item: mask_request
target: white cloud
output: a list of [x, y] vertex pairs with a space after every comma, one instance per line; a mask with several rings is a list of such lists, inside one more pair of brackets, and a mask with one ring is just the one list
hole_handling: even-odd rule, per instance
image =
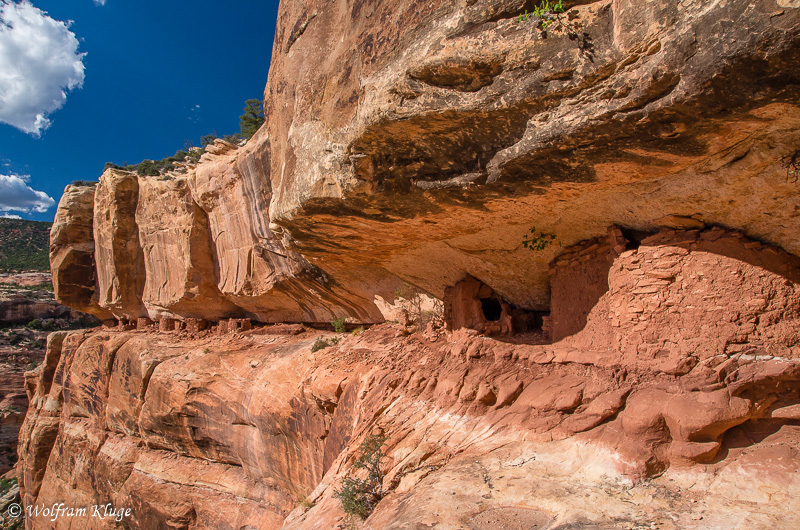
[[83, 53], [78, 52], [79, 42], [67, 23], [55, 20], [25, 0], [19, 3], [8, 0], [0, 0], [0, 122], [4, 122], [32, 135], [38, 136], [51, 124], [48, 115], [62, 107], [66, 101], [67, 91], [82, 87], [84, 79]]
[[3, 213], [5, 214], [0, 215], [0, 218], [13, 219], [21, 220], [22, 218], [21, 216], [13, 214]]
[[94, 3], [99, 6], [105, 5], [106, 1], [107, 0], [94, 0]]
[[55, 205], [55, 201], [44, 192], [35, 190], [27, 185], [28, 176], [8, 175], [0, 174], [0, 212], [16, 211], [27, 212], [36, 212], [43, 213]]

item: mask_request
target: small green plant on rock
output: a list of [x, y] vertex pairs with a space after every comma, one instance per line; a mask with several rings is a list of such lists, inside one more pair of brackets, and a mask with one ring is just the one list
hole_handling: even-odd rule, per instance
[[345, 317], [341, 317], [334, 319], [331, 323], [335, 332], [340, 333], [344, 333], [346, 329], [345, 325], [346, 321]]
[[541, 251], [554, 243], [556, 238], [555, 234], [539, 232], [533, 226], [529, 231], [529, 233], [524, 236], [522, 243], [524, 247], [532, 251]]
[[546, 31], [548, 26], [556, 21], [560, 22], [560, 18], [559, 15], [564, 12], [563, 0], [558, 0], [558, 2], [553, 4], [548, 0], [544, 0], [539, 5], [535, 7], [532, 13], [530, 13], [526, 10], [524, 14], [519, 15], [518, 20], [520, 23], [526, 21], [532, 16], [538, 18], [540, 21], [541, 31]]
[[343, 479], [340, 488], [335, 491], [334, 496], [340, 500], [344, 512], [349, 516], [365, 519], [371, 514], [384, 495], [383, 486], [383, 473], [380, 466], [383, 456], [382, 447], [386, 441], [385, 435], [370, 435], [359, 446], [358, 455], [353, 464], [353, 470], [364, 470], [367, 478], [359, 478], [351, 474]]
[[7, 479], [0, 476], [0, 496], [1, 496], [8, 492], [11, 488], [17, 484], [17, 479], [12, 477], [13, 478]]
[[554, 3], [549, 0], [544, 0], [529, 14], [527, 10], [518, 16], [518, 23], [526, 22], [531, 16], [538, 20], [537, 25], [544, 39], [548, 34], [548, 29], [551, 25], [565, 32], [570, 40], [576, 41], [583, 56], [593, 62], [594, 58], [592, 40], [589, 34], [583, 31], [581, 23], [577, 20], [578, 16], [577, 12], [572, 11], [564, 17], [565, 11], [562, 0]]
[[314, 343], [311, 348], [311, 352], [314, 353], [318, 351], [329, 347], [335, 345], [339, 343], [341, 339], [340, 337], [332, 337], [328, 339], [324, 339], [320, 337]]

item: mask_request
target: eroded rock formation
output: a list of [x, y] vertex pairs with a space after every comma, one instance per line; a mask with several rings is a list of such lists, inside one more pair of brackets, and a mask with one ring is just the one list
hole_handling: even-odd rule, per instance
[[[387, 435], [384, 486], [391, 492], [371, 517], [373, 527], [395, 527], [407, 523], [464, 524], [481, 513], [511, 505], [566, 523], [600, 524], [614, 518], [634, 520], [637, 509], [647, 509], [650, 521], [683, 527], [702, 514], [723, 526], [743, 517], [780, 526], [794, 520], [783, 508], [797, 503], [797, 450], [800, 392], [800, 288], [798, 258], [730, 231], [713, 228], [705, 230], [664, 230], [619, 253], [609, 267], [607, 289], [589, 313], [584, 330], [551, 345], [530, 345], [482, 336], [473, 330], [446, 331], [434, 328], [405, 337], [399, 325], [381, 325], [314, 353], [310, 349], [321, 333], [284, 326], [261, 328], [226, 338], [207, 333], [101, 332], [51, 335], [44, 365], [30, 377], [31, 406], [20, 441], [23, 500], [31, 506], [63, 502], [105, 504], [133, 511], [126, 525], [137, 529], [161, 525], [214, 528], [248, 525], [275, 529], [286, 521], [295, 528], [333, 527], [344, 516], [333, 494], [360, 439], [377, 429]], [[579, 511], [558, 485], [562, 479], [581, 486], [580, 496], [608, 495], [608, 505]], [[457, 496], [429, 505], [432, 487], [457, 490]], [[633, 495], [621, 493], [635, 480], [662, 476]], [[756, 507], [741, 500], [771, 490], [771, 501]], [[589, 474], [565, 475], [565, 471], [581, 465], [591, 466]], [[527, 485], [534, 475], [542, 496], [531, 496]], [[676, 499], [671, 506], [650, 505], [663, 495]], [[747, 484], [733, 484], [740, 472], [752, 477]], [[483, 475], [483, 485], [471, 484], [477, 468]], [[560, 265], [582, 270], [580, 259]], [[707, 472], [726, 478], [704, 483]], [[572, 253], [586, 255], [586, 243]], [[306, 508], [293, 510], [306, 497]]]
[[565, 2], [568, 30], [551, 25], [543, 36], [534, 18], [521, 23], [517, 15], [534, 6], [533, 1], [399, 2], [394, 1], [337, 3], [311, 1], [282, 2], [265, 101], [270, 139], [273, 193], [269, 215], [299, 251], [343, 285], [373, 283], [378, 291], [377, 271], [394, 274], [440, 298], [446, 289], [469, 275], [490, 286], [509, 303], [532, 311], [549, 308], [547, 264], [560, 252], [558, 244], [533, 254], [520, 245], [529, 228], [556, 236], [562, 248], [602, 235], [609, 225], [653, 232], [665, 216], [677, 215], [734, 228], [798, 254], [797, 184], [788, 181], [783, 159], [800, 148], [797, 59], [800, 52], [800, 12], [792, 2], [663, 2], [646, 4], [629, 0]]
[[[382, 320], [374, 295], [390, 301], [402, 279], [441, 299], [446, 289], [470, 275], [522, 310], [549, 311], [548, 264], [566, 247], [604, 234], [607, 226], [651, 232], [663, 225], [682, 228], [686, 221], [730, 227], [798, 254], [797, 184], [786, 178], [785, 158], [800, 149], [797, 63], [800, 17], [797, 7], [768, 0], [753, 4], [741, 1], [686, 6], [674, 1], [642, 8], [627, 0], [567, 3], [568, 12], [544, 34], [534, 20], [520, 21], [516, 15], [532, 3], [482, 0], [463, 3], [379, 3], [282, 2], [266, 97], [267, 125], [242, 149], [219, 141], [197, 166], [170, 185], [111, 171], [104, 176], [94, 200], [94, 227], [99, 304], [119, 317], [248, 317], [263, 321], [328, 321], [341, 315], [363, 323]], [[54, 261], [56, 276], [72, 277], [75, 288], [92, 283], [84, 249], [80, 259]], [[530, 227], [557, 236], [557, 244], [532, 253], [520, 245]], [[64, 197], [62, 218], [86, 191], [71, 190]], [[157, 187], [169, 206], [162, 212], [149, 207]], [[73, 243], [54, 240], [55, 255]]]
[[52, 282], [57, 300], [66, 306], [107, 319], [111, 317], [111, 312], [99, 306], [99, 297], [96, 287], [95, 247], [93, 229], [95, 186], [83, 186], [69, 185], [65, 190], [60, 200], [51, 231], [50, 242], [50, 259], [52, 274]]
[[[663, 527], [797, 526], [800, 353], [800, 186], [788, 176], [786, 162], [800, 150], [800, 7], [795, 0], [704, 2], [577, 1], [544, 32], [535, 20], [518, 18], [534, 1], [476, 0], [460, 2], [283, 0], [264, 103], [268, 122], [243, 148], [217, 140], [196, 165], [153, 179], [109, 169], [95, 190], [69, 187], [59, 208], [51, 253], [59, 300], [121, 320], [128, 330], [51, 336], [46, 365], [30, 377], [31, 403], [20, 447], [24, 503], [111, 504], [133, 512], [126, 526], [331, 528], [344, 520], [334, 492], [350, 468], [357, 445], [369, 432], [387, 434], [384, 487], [390, 492], [366, 523], [377, 529], [421, 525], [491, 528], [491, 521], [583, 526], [640, 523], [641, 515]], [[383, 324], [319, 350], [320, 333], [291, 326], [249, 329], [250, 321], [319, 323], [346, 316], [351, 324], [379, 322], [404, 283], [444, 301], [448, 330], [431, 322], [423, 333], [401, 324]], [[525, 235], [539, 241], [526, 249]]]

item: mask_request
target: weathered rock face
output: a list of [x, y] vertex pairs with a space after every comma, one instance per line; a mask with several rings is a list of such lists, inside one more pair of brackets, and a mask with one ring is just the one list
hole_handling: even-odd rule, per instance
[[[265, 103], [267, 124], [241, 149], [219, 141], [187, 173], [154, 180], [112, 170], [104, 174], [93, 201], [97, 304], [122, 319], [163, 317], [156, 331], [82, 333], [51, 337], [47, 362], [30, 380], [31, 405], [20, 439], [23, 497], [27, 506], [111, 504], [132, 511], [123, 524], [132, 528], [260, 527], [331, 528], [344, 521], [334, 494], [367, 433], [385, 433], [384, 488], [390, 492], [366, 524], [375, 528], [423, 526], [488, 528], [510, 523], [597, 526], [641, 523], [641, 515], [664, 527], [797, 527], [800, 354], [800, 189], [785, 165], [800, 150], [800, 7], [795, 0], [700, 2], [576, 1], [547, 31], [516, 16], [535, 2], [514, 0], [328, 2], [282, 1]], [[446, 301], [448, 332], [431, 322], [424, 333], [386, 323], [311, 353], [319, 332], [245, 330], [250, 321], [327, 321], [343, 315], [365, 323], [383, 319], [372, 299], [392, 300], [403, 281]], [[174, 319], [225, 319], [217, 328], [235, 335], [177, 332]], [[92, 286], [89, 272], [61, 259], [53, 272], [76, 286]], [[519, 324], [542, 328], [527, 337], [511, 334]], [[77, 302], [90, 306], [89, 290], [76, 290]]]
[[78, 310], [95, 315], [104, 320], [112, 315], [105, 309], [99, 306], [96, 286], [93, 227], [95, 186], [66, 186], [58, 207], [51, 230], [50, 255], [53, 287], [57, 300], [63, 304]]
[[207, 215], [193, 200], [187, 178], [173, 177], [166, 180], [151, 178], [140, 179], [136, 218], [139, 240], [144, 261], [144, 283], [142, 299], [150, 318], [157, 319], [164, 315], [180, 314], [192, 318], [201, 318], [206, 315], [235, 314], [237, 308], [223, 297], [217, 286], [215, 266], [211, 235]]
[[95, 192], [94, 207], [94, 220], [95, 260], [97, 264], [97, 288], [99, 295], [99, 305], [112, 313], [118, 318], [134, 318], [146, 316], [142, 302], [142, 294], [144, 282], [144, 264], [135, 217], [137, 208], [139, 187], [137, 177], [130, 173], [109, 169], [102, 176]]
[[336, 317], [349, 315], [367, 322], [379, 321], [382, 315], [373, 304], [371, 294], [345, 291], [297, 252], [287, 250], [271, 229], [269, 219], [269, 205], [272, 192], [269, 175], [269, 140], [263, 128], [244, 148], [234, 151], [232, 146], [221, 141], [214, 145], [190, 177], [194, 199], [207, 214], [216, 257], [219, 290], [232, 302], [253, 318], [266, 322], [294, 321], [327, 322]]
[[[760, 528], [796, 525], [798, 456], [800, 383], [800, 280], [796, 257], [716, 227], [707, 230], [664, 230], [619, 253], [610, 265], [605, 291], [587, 316], [586, 328], [562, 341], [545, 345], [517, 344], [485, 337], [472, 330], [445, 331], [434, 327], [405, 337], [400, 325], [380, 325], [357, 335], [342, 335], [338, 346], [310, 351], [320, 333], [289, 326], [256, 329], [227, 339], [207, 333], [101, 332], [51, 335], [45, 365], [30, 376], [31, 408], [22, 430], [20, 446], [23, 500], [29, 506], [112, 503], [117, 509], [131, 509], [125, 527], [258, 527], [331, 528], [343, 520], [340, 503], [333, 496], [361, 440], [371, 431], [385, 433], [384, 486], [389, 493], [366, 523], [378, 529], [412, 524], [476, 526], [482, 519], [508, 521], [524, 516], [595, 525], [634, 520], [644, 509], [652, 522], [682, 529], [702, 517], [722, 528], [744, 520]], [[553, 267], [578, 272], [567, 276], [577, 283], [584, 268], [579, 258]], [[580, 256], [589, 246], [584, 244], [565, 255]], [[304, 497], [315, 507], [295, 508]], [[582, 280], [594, 281], [595, 271], [587, 270]], [[115, 523], [91, 521], [102, 529]], [[33, 527], [50, 524], [34, 517]], [[523, 512], [503, 513], [509, 505]]]
[[[533, 6], [532, 2], [491, 0], [457, 3], [382, 2], [341, 4], [312, 0], [282, 2], [265, 101], [267, 124], [243, 149], [219, 141], [186, 176], [193, 201], [207, 216], [217, 290], [182, 279], [188, 271], [204, 271], [202, 283], [211, 281], [207, 252], [191, 254], [198, 246], [149, 233], [170, 222], [173, 232], [201, 236], [202, 215], [183, 193], [184, 206], [158, 221], [152, 208], [140, 208], [134, 223], [137, 200], [133, 176], [107, 175], [98, 192], [95, 211], [100, 303], [120, 317], [199, 316], [209, 319], [245, 316], [264, 321], [327, 321], [342, 315], [364, 323], [382, 320], [373, 297], [390, 300], [402, 279], [441, 299], [446, 289], [471, 275], [516, 308], [539, 311], [550, 310], [548, 264], [566, 247], [603, 235], [612, 224], [628, 230], [653, 232], [663, 225], [682, 228], [686, 221], [732, 228], [798, 254], [798, 184], [787, 178], [785, 161], [800, 148], [800, 79], [795, 68], [800, 48], [800, 8], [772, 0], [684, 5], [676, 1], [645, 6], [626, 0], [566, 3], [569, 11], [543, 33], [535, 20], [519, 21], [518, 13]], [[538, 233], [556, 235], [556, 244], [534, 253], [521, 245], [533, 225]], [[73, 270], [65, 261], [55, 265], [59, 274], [90, 278], [83, 265]], [[189, 253], [171, 261], [165, 248], [182, 249]], [[152, 238], [140, 259], [136, 238]]]
[[293, 238], [295, 247], [344, 286], [370, 282], [379, 287], [375, 271], [393, 273], [441, 298], [445, 289], [469, 275], [485, 283], [514, 305], [544, 311], [549, 305], [547, 265], [559, 252], [558, 244], [533, 254], [520, 245], [530, 227], [556, 235], [562, 247], [600, 236], [609, 224], [651, 232], [666, 215], [698, 216], [707, 223], [733, 227], [798, 254], [797, 183], [787, 182], [783, 158], [800, 148], [797, 60], [800, 52], [800, 10], [791, 2], [647, 3], [624, 0], [566, 2], [565, 27], [554, 23], [543, 36], [534, 17], [523, 23], [516, 16], [535, 2], [492, 0], [433, 2], [396, 1], [340, 3], [313, 0], [282, 3], [265, 100], [271, 144], [272, 219]]

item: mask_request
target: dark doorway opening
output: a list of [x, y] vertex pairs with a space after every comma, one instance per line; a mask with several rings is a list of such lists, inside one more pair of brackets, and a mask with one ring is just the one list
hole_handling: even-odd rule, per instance
[[648, 237], [652, 236], [654, 232], [622, 227], [619, 228], [625, 238], [628, 242], [625, 250], [631, 250], [638, 249], [640, 246], [642, 241]]
[[496, 297], [480, 298], [482, 311], [484, 316], [487, 321], [499, 321], [502, 315], [503, 311], [502, 305]]

